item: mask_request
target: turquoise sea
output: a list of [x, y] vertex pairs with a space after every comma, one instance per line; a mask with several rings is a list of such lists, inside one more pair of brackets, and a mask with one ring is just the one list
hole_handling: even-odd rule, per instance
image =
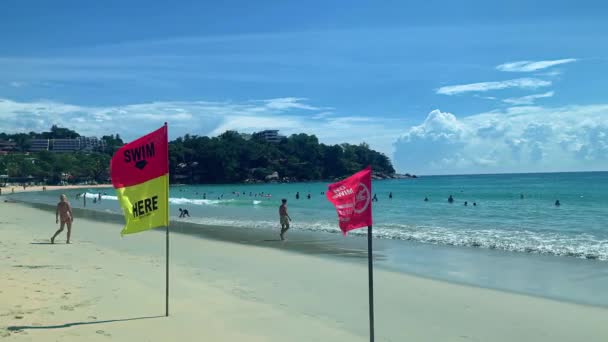
[[[373, 204], [375, 242], [381, 257], [378, 262], [380, 266], [440, 279], [597, 305], [608, 305], [608, 295], [603, 294], [608, 282], [608, 172], [582, 173], [509, 174], [495, 175], [429, 176], [412, 179], [373, 181], [372, 190], [380, 199]], [[336, 248], [345, 248], [342, 243], [363, 247], [365, 229], [352, 231], [346, 239], [340, 234], [334, 209], [322, 193], [326, 191], [327, 183], [173, 186], [170, 191], [171, 219], [198, 224], [202, 231], [208, 227], [220, 227], [224, 230], [255, 231], [270, 238], [278, 238], [278, 208], [281, 198], [287, 198], [293, 229], [288, 233], [289, 243], [297, 244], [298, 237], [332, 240]], [[120, 212], [113, 189], [87, 190], [87, 209], [116, 213]], [[11, 195], [16, 199], [28, 202], [55, 204], [59, 192], [27, 193]], [[65, 191], [74, 207], [81, 208], [84, 204], [82, 200], [75, 201], [77, 190]], [[178, 208], [188, 209], [191, 218], [179, 219]], [[102, 202], [92, 203], [100, 192], [102, 196]], [[447, 199], [451, 194], [455, 200], [451, 205]]]

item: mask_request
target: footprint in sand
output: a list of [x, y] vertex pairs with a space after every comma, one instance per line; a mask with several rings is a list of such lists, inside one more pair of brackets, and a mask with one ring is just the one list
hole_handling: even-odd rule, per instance
[[23, 316], [18, 315], [13, 317], [16, 319], [23, 319]]
[[102, 330], [97, 330], [96, 333], [102, 335], [106, 336], [107, 337], [111, 337], [112, 335]]
[[61, 310], [68, 311], [74, 311], [74, 307], [72, 306], [66, 305], [64, 305], [60, 307]]

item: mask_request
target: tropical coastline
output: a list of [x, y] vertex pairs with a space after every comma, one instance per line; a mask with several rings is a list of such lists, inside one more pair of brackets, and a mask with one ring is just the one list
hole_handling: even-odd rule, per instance
[[[374, 241], [379, 256], [376, 266], [389, 270], [446, 281], [588, 305], [608, 306], [608, 296], [599, 291], [608, 280], [602, 273], [608, 254], [602, 212], [606, 210], [602, 200], [603, 186], [590, 184], [603, 184], [608, 173], [566, 173], [560, 174], [494, 175], [424, 177], [416, 180], [386, 180], [373, 182], [374, 193], [378, 194], [379, 201], [374, 203]], [[343, 238], [335, 222], [335, 212], [322, 194], [328, 183], [292, 183], [288, 184], [259, 184], [197, 185], [171, 186], [170, 213], [173, 231], [193, 236], [247, 244], [257, 241], [278, 238], [276, 211], [281, 198], [287, 198], [293, 221], [289, 235], [288, 250], [309, 253], [314, 249], [301, 247], [315, 245], [316, 256], [345, 258], [340, 250], [359, 251], [364, 248], [364, 231], [351, 231], [348, 238]], [[123, 222], [113, 188], [91, 188], [85, 189], [9, 195], [14, 200], [38, 204], [52, 209], [60, 193], [66, 193], [78, 214], [108, 222]], [[190, 218], [179, 218], [179, 208], [189, 209]], [[557, 209], [553, 203], [556, 193], [564, 204]], [[451, 204], [446, 201], [448, 194], [454, 194], [455, 202]], [[489, 265], [502, 265], [498, 269]], [[390, 191], [394, 198], [387, 198]], [[462, 205], [468, 200], [470, 205]]]
[[[171, 299], [173, 316], [162, 319], [163, 305], [163, 262], [162, 235], [155, 232], [120, 239], [121, 224], [100, 222], [76, 217], [73, 247], [44, 245], [53, 229], [54, 216], [47, 212], [14, 203], [0, 203], [0, 212], [3, 222], [0, 228], [5, 239], [0, 245], [4, 257], [0, 262], [0, 286], [1, 336], [16, 341], [61, 339], [67, 341], [117, 339], [189, 339], [193, 331], [197, 331], [197, 339], [231, 340], [241, 338], [250, 341], [283, 341], [287, 334], [291, 341], [329, 340], [334, 341], [366, 341], [367, 298], [361, 295], [366, 290], [365, 265], [317, 257], [304, 253], [293, 254], [279, 249], [263, 247], [262, 242], [249, 246], [177, 234], [172, 237]], [[377, 336], [389, 340], [453, 340], [464, 339], [490, 341], [571, 341], [579, 337], [589, 341], [604, 341], [608, 336], [604, 321], [606, 309], [578, 305], [425, 279], [384, 270], [376, 270], [377, 290], [376, 298]], [[109, 278], [115, 281], [113, 286], [107, 286]]]

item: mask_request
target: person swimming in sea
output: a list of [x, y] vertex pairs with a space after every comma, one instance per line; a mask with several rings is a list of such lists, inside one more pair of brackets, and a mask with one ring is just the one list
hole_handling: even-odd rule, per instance
[[468, 206], [468, 201], [465, 201], [464, 204], [464, 206]]
[[477, 206], [476, 202], [473, 202], [473, 206]]
[[393, 197], [393, 196], [392, 192], [389, 192], [389, 199], [392, 199]]
[[560, 206], [561, 204], [559, 200], [556, 200], [555, 202], [555, 206]]
[[300, 196], [299, 192], [296, 192], [295, 198], [297, 199], [295, 200], [299, 200]]
[[429, 201], [428, 197], [425, 197], [424, 200], [426, 202], [428, 202]]
[[180, 213], [179, 218], [190, 217], [188, 210], [186, 209], [179, 208]]
[[372, 197], [372, 201], [378, 202], [376, 201], [378, 201], [377, 194], [374, 194], [373, 199]]
[[453, 203], [454, 201], [453, 197], [451, 194], [448, 199], [448, 203]]
[[309, 199], [311, 199], [311, 195], [309, 192], [307, 195], [307, 199], [311, 200]]

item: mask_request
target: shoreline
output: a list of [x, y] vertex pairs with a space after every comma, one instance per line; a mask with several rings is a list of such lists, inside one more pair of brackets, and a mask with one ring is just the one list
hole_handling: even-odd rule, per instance
[[27, 186], [24, 190], [22, 186], [10, 186], [0, 187], [2, 190], [2, 195], [9, 195], [12, 193], [12, 189], [14, 189], [14, 193], [33, 192], [42, 192], [44, 187], [46, 187], [46, 191], [62, 190], [63, 189], [68, 190], [90, 188], [112, 188], [112, 184], [99, 184], [95, 185], [53, 185], [45, 186], [41, 185], [31, 186]]
[[[508, 277], [501, 272], [489, 270], [488, 265], [498, 265], [506, 269], [517, 269], [521, 273], [518, 277], [525, 281], [531, 279], [537, 283], [536, 288], [543, 289], [548, 286], [543, 278], [555, 278], [554, 271], [574, 277], [584, 278], [595, 272], [596, 265], [604, 261], [580, 259], [562, 256], [551, 256], [455, 246], [438, 246], [411, 241], [374, 239], [374, 261], [377, 269], [440, 282], [544, 299], [560, 302], [599, 308], [608, 308], [608, 296], [573, 296], [578, 293], [596, 293], [598, 284], [572, 286], [572, 284], [547, 292], [518, 289], [502, 285], [498, 282], [513, 282], [514, 273], [510, 272]], [[205, 225], [193, 222], [171, 219], [171, 231], [190, 238], [209, 240], [249, 247], [267, 248], [300, 255], [327, 258], [336, 261], [362, 265], [367, 264], [367, 241], [364, 236], [355, 235], [344, 239], [341, 234], [324, 232], [296, 230], [291, 231], [288, 243], [279, 245], [275, 239], [278, 233], [271, 229], [251, 229], [239, 227]], [[480, 283], [474, 280], [443, 274], [437, 270], [432, 271], [437, 265], [411, 261], [414, 259], [432, 259], [436, 253], [451, 257], [452, 270], [462, 274], [477, 273], [480, 267], [492, 281], [491, 283]], [[124, 225], [124, 217], [120, 214], [87, 208], [73, 208], [77, 217], [102, 223]], [[53, 205], [25, 202], [14, 202], [19, 205], [52, 213], [54, 209]], [[471, 258], [485, 260], [474, 264], [470, 263]], [[395, 249], [399, 250], [399, 261], [395, 261]], [[569, 296], [559, 292], [565, 290], [569, 291]]]
[[[171, 235], [171, 317], [144, 318], [159, 315], [164, 309], [164, 240], [162, 232], [148, 232], [120, 238], [120, 224], [98, 222], [83, 218], [76, 218], [73, 235], [74, 245], [44, 243], [54, 229], [49, 213], [20, 204], [0, 203], [1, 230], [4, 238], [0, 245], [4, 258], [0, 260], [0, 282], [0, 316], [7, 318], [0, 323], [0, 338], [9, 336], [18, 340], [104, 341], [110, 336], [116, 340], [187, 340], [195, 330], [197, 339], [231, 341], [238, 339], [250, 341], [297, 341], [365, 341], [367, 337], [367, 266], [270, 248], [264, 248], [175, 234]], [[608, 310], [432, 280], [379, 269], [375, 271], [376, 284], [376, 338], [392, 341], [414, 340], [419, 341], [471, 340], [488, 341], [606, 341], [608, 333], [604, 320]], [[87, 322], [82, 325], [70, 325], [72, 322]], [[200, 330], [200, 322], [205, 322], [205, 329]]]

